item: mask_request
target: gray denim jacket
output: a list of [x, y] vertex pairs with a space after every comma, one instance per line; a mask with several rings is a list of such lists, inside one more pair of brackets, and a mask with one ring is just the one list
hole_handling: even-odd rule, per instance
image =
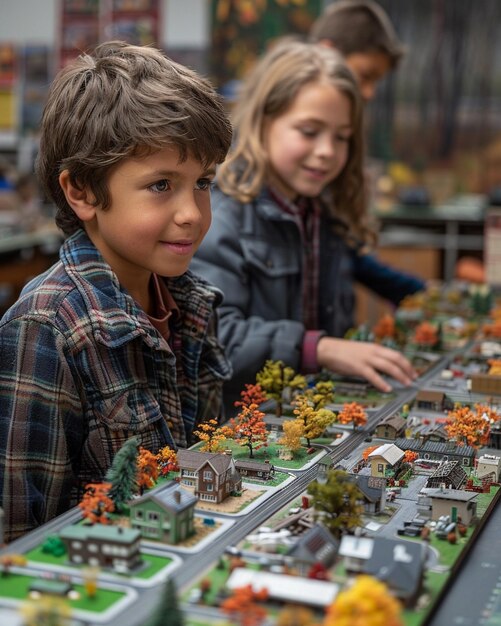
[[[302, 321], [302, 242], [299, 230], [292, 217], [281, 210], [265, 191], [253, 203], [243, 204], [225, 195], [217, 187], [212, 194], [213, 220], [208, 233], [193, 261], [190, 269], [204, 277], [223, 291], [224, 299], [219, 309], [219, 336], [233, 367], [233, 377], [226, 392], [236, 399], [246, 383], [254, 383], [256, 374], [262, 367], [266, 359], [280, 360], [297, 369], [300, 364], [302, 344], [305, 331]], [[351, 325], [354, 305], [353, 276], [353, 252], [340, 237], [334, 234], [327, 218], [323, 217], [321, 224], [319, 304], [319, 328], [334, 336], [342, 336]]]

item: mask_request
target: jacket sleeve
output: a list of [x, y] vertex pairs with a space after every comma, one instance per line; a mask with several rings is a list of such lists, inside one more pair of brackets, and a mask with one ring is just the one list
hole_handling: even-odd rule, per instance
[[75, 475], [73, 464], [78, 464], [78, 458], [82, 445], [82, 413], [80, 400], [66, 354], [65, 343], [60, 334], [52, 326], [31, 320], [15, 319], [4, 324], [0, 330], [0, 500], [5, 515], [5, 540], [9, 541], [35, 528], [71, 507], [70, 494]]
[[241, 232], [242, 206], [219, 194], [213, 202], [213, 219], [211, 227], [190, 268], [220, 289], [223, 293], [224, 299], [219, 309], [218, 334], [233, 368], [233, 377], [230, 386], [242, 389], [246, 383], [252, 383], [267, 359], [280, 360], [296, 369], [300, 367], [301, 349], [305, 330], [302, 323], [286, 319], [270, 320], [264, 318], [252, 310], [252, 275], [244, 257], [241, 240]]
[[362, 255], [354, 254], [354, 276], [356, 280], [376, 293], [396, 305], [406, 296], [425, 289], [425, 282], [421, 279], [413, 275], [396, 270], [390, 266], [384, 264], [377, 259], [374, 255], [364, 254]]

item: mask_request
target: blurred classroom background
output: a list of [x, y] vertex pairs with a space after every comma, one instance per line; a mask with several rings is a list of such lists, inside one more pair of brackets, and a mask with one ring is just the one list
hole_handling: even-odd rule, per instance
[[[388, 13], [408, 51], [397, 70], [384, 80], [375, 99], [367, 106], [368, 157], [371, 185], [371, 209], [381, 228], [379, 255], [391, 264], [429, 278], [452, 280], [460, 259], [466, 257], [486, 261], [488, 282], [501, 284], [501, 263], [496, 263], [497, 242], [501, 240], [501, 120], [501, 1], [489, 0], [377, 0]], [[52, 208], [41, 195], [32, 171], [36, 156], [38, 124], [49, 84], [58, 69], [83, 50], [92, 49], [98, 42], [113, 38], [161, 47], [169, 56], [209, 77], [231, 105], [242, 77], [260, 53], [277, 38], [288, 33], [305, 36], [316, 17], [331, 1], [321, 0], [2, 0], [0, 8], [0, 314], [16, 297], [26, 280], [49, 266], [56, 257], [61, 237], [52, 224]], [[359, 290], [359, 319], [378, 316], [385, 306]]]

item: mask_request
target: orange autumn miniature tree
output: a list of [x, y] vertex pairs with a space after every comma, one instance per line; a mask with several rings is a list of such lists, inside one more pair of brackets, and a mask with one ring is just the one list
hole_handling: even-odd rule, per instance
[[468, 445], [476, 449], [488, 443], [490, 432], [492, 422], [499, 420], [500, 416], [488, 406], [485, 405], [475, 404], [475, 411], [468, 407], [457, 407], [453, 411], [449, 411], [445, 429], [449, 437], [460, 445]]
[[149, 489], [153, 487], [158, 479], [159, 471], [158, 463], [156, 455], [144, 448], [140, 446], [137, 462], [137, 482], [140, 494], [142, 494], [145, 489]]
[[345, 403], [342, 410], [338, 414], [337, 419], [339, 423], [344, 424], [354, 423], [353, 424], [354, 431], [357, 427], [364, 426], [367, 422], [367, 415], [362, 404], [355, 402]]
[[219, 426], [217, 419], [211, 419], [199, 424], [198, 428], [192, 433], [204, 443], [200, 448], [201, 451], [206, 452], [219, 452], [224, 446], [225, 441], [233, 437], [233, 432], [231, 428], [227, 426]]
[[160, 473], [164, 476], [171, 472], [175, 472], [179, 471], [179, 468], [177, 460], [177, 455], [176, 451], [172, 449], [168, 446], [164, 446], [166, 447], [161, 448], [156, 456], [157, 461], [159, 468]]
[[258, 383], [254, 384], [246, 384], [244, 390], [240, 392], [241, 399], [234, 402], [234, 407], [240, 407], [244, 405], [256, 404], [258, 406], [264, 403], [268, 399], [262, 388]]
[[424, 321], [417, 326], [415, 330], [413, 339], [414, 343], [418, 345], [426, 348], [430, 348], [437, 345], [439, 341], [438, 330], [435, 326], [430, 323], [431, 322]]
[[90, 483], [86, 485], [84, 495], [78, 506], [82, 509], [82, 516], [92, 524], [96, 523], [105, 524], [110, 523], [110, 519], [109, 514], [115, 510], [115, 505], [109, 494], [112, 485], [108, 482]]
[[307, 608], [299, 605], [287, 605], [279, 613], [277, 617], [276, 626], [312, 626], [315, 622], [313, 612]]
[[403, 462], [406, 463], [412, 463], [418, 458], [419, 454], [410, 450], [406, 450], [404, 453]]
[[240, 446], [249, 448], [249, 457], [254, 459], [254, 451], [259, 449], [264, 446], [267, 446], [267, 434], [264, 419], [265, 414], [260, 410], [256, 404], [252, 403], [249, 405], [243, 405], [238, 415], [230, 420], [230, 426], [233, 432], [234, 439]]
[[363, 460], [367, 461], [368, 458], [371, 453], [379, 447], [381, 446], [377, 445], [373, 445], [375, 446], [370, 446], [364, 449], [363, 453], [362, 451], [362, 456]]
[[373, 328], [372, 331], [376, 340], [381, 341], [385, 339], [391, 339], [395, 338], [396, 333], [395, 320], [393, 316], [387, 313], [388, 314], [383, 315]]
[[385, 584], [372, 576], [362, 575], [356, 577], [352, 586], [340, 592], [336, 597], [333, 603], [327, 610], [327, 614], [322, 626], [352, 626], [356, 625], [371, 626], [404, 626], [402, 615], [402, 607], [398, 600], [392, 596]]
[[234, 589], [233, 595], [222, 602], [220, 608], [223, 612], [229, 615], [239, 626], [259, 626], [263, 623], [267, 616], [267, 611], [257, 603], [266, 601], [268, 597], [268, 592], [265, 588], [255, 592], [250, 584], [243, 587]]
[[501, 360], [499, 359], [489, 359], [487, 362], [489, 366], [489, 369], [488, 374], [492, 376], [500, 376], [501, 374]]

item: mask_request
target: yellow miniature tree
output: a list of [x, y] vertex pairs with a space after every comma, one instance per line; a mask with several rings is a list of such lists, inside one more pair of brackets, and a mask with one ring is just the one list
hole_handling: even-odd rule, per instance
[[291, 606], [287, 606], [282, 610], [280, 612], [277, 617], [276, 626], [312, 626], [315, 622], [313, 612], [302, 606], [295, 605]]
[[303, 435], [309, 448], [311, 439], [319, 437], [331, 423], [335, 421], [336, 417], [335, 413], [329, 409], [323, 408], [315, 409], [311, 402], [306, 394], [297, 396], [294, 403], [295, 407], [293, 412], [302, 423], [304, 427]]
[[302, 446], [301, 437], [302, 439], [304, 432], [304, 424], [299, 420], [290, 420], [283, 423], [283, 436], [278, 441], [279, 444], [290, 451], [293, 456]]
[[281, 417], [283, 410], [283, 397], [285, 389], [303, 389], [307, 386], [304, 376], [297, 374], [291, 367], [285, 366], [282, 361], [277, 361], [267, 360], [263, 368], [256, 376], [256, 380], [268, 398], [275, 400], [276, 404], [276, 416]]
[[386, 585], [373, 577], [364, 575], [359, 575], [352, 586], [340, 592], [328, 610], [323, 626], [404, 626], [402, 615], [402, 608], [399, 602], [390, 593]]
[[353, 430], [360, 426], [364, 426], [367, 422], [367, 415], [365, 411], [363, 406], [359, 403], [355, 402], [345, 403], [342, 410], [339, 413], [337, 417], [338, 421], [342, 424], [346, 424], [353, 423]]
[[179, 467], [177, 461], [177, 455], [176, 451], [172, 449], [168, 445], [159, 450], [157, 457], [157, 461], [159, 465], [160, 474], [165, 475], [172, 471], [175, 472], [179, 470]]
[[70, 626], [71, 620], [71, 608], [66, 600], [50, 595], [42, 595], [40, 598], [29, 601], [22, 605], [21, 612], [24, 618], [26, 626]]
[[233, 430], [227, 426], [219, 426], [217, 419], [211, 419], [204, 422], [200, 423], [197, 430], [193, 431], [193, 435], [199, 438], [204, 444], [199, 449], [204, 452], [217, 452], [223, 449], [225, 442], [233, 437]]

